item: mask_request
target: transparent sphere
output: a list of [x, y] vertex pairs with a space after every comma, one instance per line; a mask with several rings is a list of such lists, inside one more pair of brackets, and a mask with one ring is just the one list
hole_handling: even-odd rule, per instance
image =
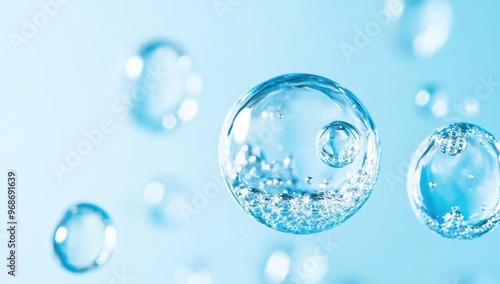
[[499, 220], [500, 204], [500, 145], [493, 136], [478, 126], [465, 123], [455, 123], [436, 131], [422, 142], [414, 155], [408, 171], [407, 185], [410, 202], [417, 217], [432, 230], [445, 237], [460, 239], [470, 239], [478, 237], [492, 229]]
[[110, 258], [114, 249], [116, 240], [116, 230], [108, 214], [102, 209], [95, 205], [87, 203], [80, 203], [69, 208], [57, 226], [53, 238], [53, 244], [56, 255], [64, 268], [71, 272], [82, 273], [96, 268], [105, 264]]
[[476, 116], [480, 111], [480, 104], [479, 100], [475, 97], [466, 97], [460, 104], [460, 112], [464, 114], [465, 116], [470, 117]]
[[377, 132], [368, 112], [354, 95], [331, 80], [314, 75], [302, 74], [289, 74], [274, 78], [257, 86], [240, 99], [227, 116], [221, 135], [220, 146], [220, 164], [227, 184], [237, 201], [246, 212], [265, 225], [280, 231], [301, 234], [316, 233], [339, 225], [352, 215], [362, 206], [369, 196], [375, 183], [379, 167], [379, 149]]
[[125, 73], [129, 80], [130, 85], [123, 97], [123, 104], [114, 106], [114, 110], [120, 113], [128, 113], [126, 108], [131, 106], [134, 119], [144, 128], [157, 132], [167, 131], [178, 127], [184, 122], [191, 121], [195, 116], [198, 109], [198, 96], [202, 90], [202, 78], [193, 71], [191, 57], [177, 44], [167, 41], [153, 41], [143, 46], [137, 55], [130, 57], [125, 66]]
[[148, 218], [153, 224], [159, 228], [172, 229], [176, 229], [189, 221], [188, 219], [189, 215], [183, 214], [182, 208], [190, 208], [191, 204], [190, 203], [189, 193], [191, 192], [182, 180], [172, 175], [161, 175], [151, 180], [144, 188], [144, 201], [147, 206]]
[[446, 116], [450, 111], [450, 100], [448, 94], [437, 86], [433, 84], [428, 84], [417, 92], [415, 96], [415, 103], [417, 107], [419, 114], [426, 118], [442, 118]]
[[173, 277], [175, 279], [174, 283], [185, 284], [207, 284], [218, 283], [214, 278], [213, 269], [204, 260], [200, 259], [195, 259], [195, 260], [177, 267], [175, 269]]
[[430, 57], [442, 48], [447, 42], [452, 29], [453, 19], [453, 13], [451, 5], [448, 0], [409, 0], [404, 2], [404, 11], [399, 23], [400, 37], [405, 50], [414, 56], [422, 59]]
[[318, 253], [318, 248], [321, 252], [322, 248], [316, 243], [300, 243], [302, 244], [285, 247], [281, 244], [277, 246], [268, 253], [263, 260], [263, 268], [260, 283], [278, 284], [293, 283], [313, 284], [318, 283], [324, 283], [325, 278], [328, 278], [330, 261], [327, 252], [322, 253]]

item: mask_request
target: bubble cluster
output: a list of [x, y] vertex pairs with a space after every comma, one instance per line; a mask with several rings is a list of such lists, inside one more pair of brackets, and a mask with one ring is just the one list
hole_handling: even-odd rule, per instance
[[116, 230], [108, 214], [102, 209], [94, 204], [86, 203], [79, 203], [69, 208], [57, 226], [53, 238], [53, 244], [55, 253], [64, 268], [71, 272], [78, 273], [82, 273], [104, 265], [110, 258], [114, 249], [116, 241]]
[[418, 91], [415, 96], [415, 103], [417, 107], [418, 113], [422, 116], [426, 118], [440, 118], [446, 116], [450, 111], [450, 102], [449, 95], [443, 90], [435, 84], [427, 84]]
[[378, 173], [378, 164], [379, 154], [377, 133], [367, 111], [354, 95], [334, 82], [318, 76], [305, 74], [291, 74], [280, 76], [263, 83], [250, 91], [237, 103], [229, 114], [223, 127], [220, 145], [220, 164], [228, 186], [242, 208], [263, 224], [281, 231], [299, 234], [315, 233], [328, 229], [340, 224], [355, 213], [364, 203], [370, 195]]
[[474, 130], [467, 124], [454, 124], [441, 130], [434, 134], [434, 139], [436, 144], [436, 148], [443, 153], [445, 153], [451, 156], [454, 156], [461, 153], [466, 149], [467, 145], [467, 138], [473, 134]]
[[445, 237], [460, 239], [471, 239], [482, 235], [492, 229], [500, 219], [500, 145], [492, 135], [478, 126], [465, 123], [455, 123], [436, 131], [422, 142], [414, 155], [408, 171], [408, 193], [410, 202], [417, 217], [432, 230]]
[[[125, 95], [127, 100], [132, 102], [132, 114], [136, 121], [145, 128], [156, 132], [160, 132], [177, 128], [181, 123], [193, 120], [198, 110], [198, 96], [202, 90], [202, 78], [193, 71], [191, 57], [177, 44], [167, 41], [153, 41], [143, 46], [137, 55], [130, 57], [125, 66], [125, 73], [129, 80], [130, 85]], [[121, 108], [116, 109], [121, 112]]]

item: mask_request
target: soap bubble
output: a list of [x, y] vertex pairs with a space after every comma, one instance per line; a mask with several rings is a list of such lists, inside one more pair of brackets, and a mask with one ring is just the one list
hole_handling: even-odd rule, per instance
[[53, 244], [55, 252], [61, 263], [67, 270], [76, 273], [82, 273], [104, 265], [110, 258], [114, 249], [116, 241], [116, 230], [108, 214], [102, 209], [95, 205], [87, 203], [79, 203], [69, 208], [57, 226], [53, 238]]
[[220, 144], [220, 163], [227, 185], [242, 208], [260, 222], [279, 231], [301, 234], [316, 233], [339, 225], [355, 213], [364, 203], [370, 195], [378, 173], [379, 154], [378, 135], [368, 112], [354, 95], [334, 82], [316, 75], [300, 74], [289, 74], [277, 77], [261, 84], [250, 91], [233, 107], [224, 124]]
[[409, 168], [407, 185], [410, 202], [417, 217], [432, 230], [447, 238], [470, 239], [480, 236], [492, 229], [500, 218], [500, 145], [492, 135], [478, 126], [465, 123], [455, 123], [436, 131], [422, 142], [414, 155]]
[[147, 129], [158, 132], [174, 129], [184, 122], [192, 120], [196, 115], [198, 108], [198, 102], [197, 97], [202, 89], [202, 78], [192, 70], [192, 58], [180, 47], [174, 43], [166, 41], [153, 41], [142, 47], [138, 54], [130, 57], [125, 66], [125, 73], [131, 84], [128, 96], [132, 104], [132, 114], [136, 121]]

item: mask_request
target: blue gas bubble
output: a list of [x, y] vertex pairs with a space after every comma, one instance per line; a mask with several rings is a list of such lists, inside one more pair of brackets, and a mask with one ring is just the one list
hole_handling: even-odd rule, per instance
[[53, 242], [55, 253], [64, 268], [71, 272], [78, 273], [82, 273], [94, 269], [103, 265], [109, 261], [115, 246], [117, 233], [110, 217], [104, 210], [94, 204], [86, 203], [79, 203], [69, 208], [57, 226], [54, 233]]
[[183, 265], [176, 267], [174, 274], [175, 283], [182, 283], [191, 284], [189, 283], [198, 284], [210, 284], [217, 283], [214, 278], [214, 274], [211, 268], [202, 260], [198, 260], [193, 263], [187, 265]]
[[144, 128], [157, 132], [168, 131], [176, 128], [183, 123], [192, 120], [196, 115], [198, 108], [198, 96], [202, 90], [202, 78], [192, 69], [192, 59], [179, 45], [168, 41], [153, 41], [143, 46], [137, 55], [130, 57], [125, 66], [125, 73], [129, 81], [123, 105], [115, 106], [117, 112], [129, 113], [122, 109], [131, 105], [133, 118]]
[[283, 246], [282, 242], [266, 254], [263, 263], [260, 283], [280, 284], [291, 283], [302, 283], [307, 284], [322, 283], [328, 277], [329, 271], [330, 257], [329, 252], [319, 245], [305, 242], [300, 243], [302, 244]]
[[415, 104], [417, 108], [419, 114], [424, 117], [433, 119], [446, 117], [451, 111], [450, 100], [448, 93], [435, 84], [427, 84], [417, 91], [415, 98]]
[[317, 153], [323, 162], [333, 167], [340, 168], [352, 163], [362, 148], [361, 137], [358, 130], [353, 126], [345, 122], [336, 121], [326, 126], [320, 135], [317, 144]]
[[427, 58], [433, 55], [445, 45], [448, 40], [452, 27], [453, 10], [448, 0], [412, 0], [405, 1], [403, 14], [400, 20], [400, 35], [403, 46], [409, 53], [418, 58]]
[[480, 127], [472, 124], [462, 123], [455, 123], [436, 131], [422, 142], [414, 155], [409, 168], [407, 185], [410, 202], [417, 217], [432, 230], [445, 237], [459, 239], [471, 239], [481, 236], [494, 228], [500, 218], [500, 145], [492, 135]]
[[314, 233], [329, 229], [344, 222], [362, 206], [369, 196], [375, 183], [379, 167], [379, 153], [378, 134], [368, 112], [353, 94], [329, 79], [310, 74], [289, 74], [274, 78], [257, 86], [240, 99], [228, 115], [222, 130], [220, 145], [220, 165], [228, 187], [242, 208], [260, 222], [279, 231], [300, 234]]
[[144, 188], [144, 201], [146, 202], [149, 219], [156, 226], [160, 228], [172, 229], [176, 229], [188, 221], [189, 214], [184, 213], [185, 208], [191, 208], [190, 198], [188, 196], [190, 192], [184, 182], [179, 179], [169, 175], [165, 175], [153, 178]]
[[460, 103], [459, 108], [460, 112], [464, 114], [465, 116], [472, 117], [476, 116], [480, 111], [480, 104], [479, 100], [475, 97], [467, 97]]

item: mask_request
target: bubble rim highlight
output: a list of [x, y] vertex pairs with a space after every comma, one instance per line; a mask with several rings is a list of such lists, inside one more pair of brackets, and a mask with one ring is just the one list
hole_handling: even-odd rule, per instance
[[[221, 173], [228, 189], [240, 207], [256, 220], [268, 227], [282, 232], [296, 234], [312, 234], [321, 232], [337, 226], [341, 224], [347, 220], [363, 206], [371, 194], [378, 178], [380, 167], [380, 157], [381, 153], [378, 132], [370, 114], [365, 107], [353, 93], [331, 80], [317, 75], [301, 73], [291, 73], [282, 75], [269, 79], [253, 88], [243, 95], [231, 108], [224, 121], [219, 140], [219, 165]], [[346, 98], [349, 105], [353, 106], [354, 113], [366, 119], [367, 127], [371, 130], [373, 141], [373, 145], [365, 145], [366, 149], [365, 155], [363, 158], [365, 161], [364, 166], [359, 171], [363, 176], [365, 168], [373, 167], [373, 175], [369, 178], [364, 180], [365, 186], [357, 191], [362, 192], [362, 198], [355, 197], [355, 193], [349, 192], [355, 202], [351, 209], [341, 218], [334, 220], [330, 220], [329, 224], [309, 230], [293, 230], [276, 226], [272, 226], [245, 208], [241, 202], [234, 184], [235, 180], [224, 173], [231, 171], [228, 168], [231, 163], [230, 155], [231, 135], [233, 123], [237, 115], [247, 107], [251, 107], [269, 94], [268, 90], [274, 89], [278, 86], [284, 84], [297, 87], [305, 85], [321, 87], [315, 89], [332, 98], [329, 91], [340, 92]], [[323, 197], [317, 199], [322, 199], [329, 203], [338, 198], [338, 194], [328, 190], [324, 190], [313, 194]], [[279, 194], [274, 194], [270, 199], [276, 198]], [[359, 175], [356, 175], [350, 179], [357, 179]], [[369, 150], [374, 157], [370, 159]]]
[[[100, 207], [92, 203], [83, 202], [72, 205], [68, 208], [61, 219], [58, 223], [55, 229], [52, 237], [54, 253], [63, 267], [70, 272], [80, 274], [95, 269], [104, 265], [110, 260], [114, 252], [114, 248], [116, 247], [116, 239], [110, 246], [106, 246], [105, 242], [103, 246], [93, 262], [88, 264], [87, 266], [79, 266], [71, 264], [65, 252], [61, 249], [60, 245], [56, 240], [56, 233], [60, 227], [74, 216], [78, 214], [78, 210], [87, 210], [93, 214], [97, 214], [106, 229], [112, 227], [116, 233], [116, 228], [109, 214]], [[106, 257], [103, 259], [100, 259], [104, 252]], [[76, 213], [72, 212], [76, 210]]]
[[[445, 126], [437, 128], [420, 143], [413, 155], [408, 168], [407, 177], [407, 194], [412, 210], [419, 221], [434, 233], [443, 237], [451, 239], [470, 240], [481, 236], [494, 229], [500, 220], [500, 201], [485, 221], [479, 225], [471, 225], [464, 221], [461, 225], [466, 228], [461, 231], [451, 230], [447, 229], [447, 222], [440, 223], [436, 218], [430, 217], [423, 208], [422, 196], [417, 194], [420, 192], [420, 173], [417, 173], [419, 162], [425, 153], [432, 147], [441, 154], [455, 156], [443, 151], [435, 144], [439, 134], [445, 129], [453, 127], [458, 127], [466, 130], [464, 133], [466, 140], [475, 135], [477, 135], [493, 143], [500, 153], [500, 144], [493, 135], [481, 127], [477, 125], [465, 122], [456, 122]], [[499, 161], [498, 166], [500, 172], [500, 155], [496, 158]], [[451, 211], [449, 214], [455, 213]]]

